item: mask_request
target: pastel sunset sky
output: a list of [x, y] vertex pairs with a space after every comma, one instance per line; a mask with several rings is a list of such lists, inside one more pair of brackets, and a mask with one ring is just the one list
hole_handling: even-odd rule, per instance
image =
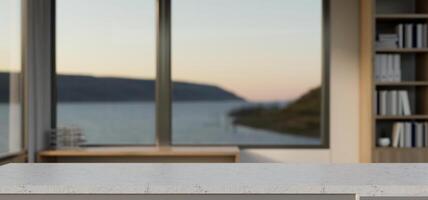
[[[294, 99], [321, 83], [322, 9], [321, 0], [173, 0], [172, 69], [173, 80], [203, 83], [217, 85], [252, 101], [269, 101]], [[155, 24], [155, 0], [57, 0], [57, 72], [63, 74], [82, 74], [87, 75], [154, 79], [156, 73], [155, 60]], [[10, 46], [4, 45], [2, 37], [11, 33], [0, 29], [0, 67], [7, 66], [11, 55], [4, 54]], [[11, 20], [0, 13], [0, 24]], [[2, 2], [11, 0], [1, 0], [0, 5], [1, 10]]]

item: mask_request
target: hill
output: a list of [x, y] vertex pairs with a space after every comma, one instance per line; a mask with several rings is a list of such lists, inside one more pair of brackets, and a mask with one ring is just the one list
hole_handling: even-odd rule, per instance
[[320, 120], [321, 118], [321, 88], [319, 87], [311, 90], [284, 108], [274, 107], [266, 107], [258, 106], [234, 110], [228, 114], [234, 118], [234, 123], [240, 125], [261, 129], [270, 130], [282, 133], [297, 134], [312, 137], [319, 137], [321, 126]]
[[[147, 79], [138, 79], [116, 78], [103, 77], [103, 78], [88, 76], [66, 75], [60, 75], [57, 77], [58, 81], [58, 98], [59, 102], [115, 102], [138, 101], [155, 101], [155, 81]], [[201, 84], [182, 82], [173, 82], [173, 101], [217, 101], [240, 100], [244, 100], [244, 99], [231, 92], [214, 85]], [[0, 73], [0, 102], [4, 102], [8, 101], [9, 90], [8, 86], [9, 80], [9, 75], [6, 73]]]

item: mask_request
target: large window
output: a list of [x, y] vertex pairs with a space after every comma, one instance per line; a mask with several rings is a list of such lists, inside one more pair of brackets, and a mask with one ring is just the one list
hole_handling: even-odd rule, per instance
[[101, 145], [112, 144], [155, 144], [156, 133], [173, 145], [214, 145], [327, 147], [326, 78], [327, 58], [326, 33], [326, 0], [112, 0], [57, 0], [56, 17], [57, 127], [80, 127], [87, 137], [87, 144]]
[[91, 145], [122, 144], [154, 144], [155, 140], [155, 115], [154, 111], [155, 77], [155, 0], [57, 0], [56, 16], [57, 60], [56, 68], [57, 74], [57, 127], [77, 127], [82, 129], [86, 137], [86, 144]]
[[323, 45], [323, 0], [316, 0], [172, 0], [172, 74], [174, 83], [173, 96], [173, 144], [203, 144], [274, 145], [322, 145], [322, 121]]
[[22, 148], [21, 114], [21, 72], [21, 5], [19, 0], [1, 0], [0, 3], [0, 156], [12, 153], [18, 153]]

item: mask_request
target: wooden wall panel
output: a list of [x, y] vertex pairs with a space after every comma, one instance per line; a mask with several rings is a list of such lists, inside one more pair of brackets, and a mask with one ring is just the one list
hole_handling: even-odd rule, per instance
[[360, 139], [359, 144], [360, 152], [360, 162], [367, 163], [372, 161], [372, 151], [374, 144], [372, 133], [374, 129], [373, 103], [373, 72], [372, 68], [373, 60], [374, 25], [374, 4], [373, 0], [361, 0], [361, 17], [360, 15], [361, 23], [361, 30], [360, 40], [361, 44], [360, 61]]

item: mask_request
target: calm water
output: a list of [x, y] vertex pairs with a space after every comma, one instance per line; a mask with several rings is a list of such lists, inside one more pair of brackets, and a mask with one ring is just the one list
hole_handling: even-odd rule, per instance
[[[250, 105], [249, 103], [241, 102], [182, 102], [173, 104], [173, 144], [262, 144], [266, 145], [283, 144], [320, 144], [319, 138], [310, 138], [287, 134], [232, 125], [232, 119], [228, 117], [228, 112], [233, 109]], [[69, 126], [74, 125], [83, 128], [88, 144], [154, 144], [155, 140], [155, 133], [154, 129], [155, 121], [155, 110], [154, 103], [148, 102], [143, 103], [139, 102], [131, 103], [127, 102], [125, 103], [60, 103], [58, 107], [58, 126]], [[8, 120], [8, 106], [0, 103], [0, 148], [7, 148]]]
[[[21, 133], [20, 129], [21, 125], [20, 118], [21, 109], [19, 104], [14, 104], [12, 109], [9, 104], [4, 104], [0, 103], [0, 154], [9, 152], [10, 149], [9, 142], [10, 139], [15, 140], [20, 140], [22, 139], [18, 137], [10, 138], [9, 135], [10, 132], [15, 133]], [[15, 151], [18, 149], [21, 144], [19, 143], [15, 143], [11, 148]], [[16, 120], [10, 121], [11, 117]]]
[[8, 133], [9, 127], [9, 106], [8, 106], [4, 104], [0, 104], [0, 153], [7, 152], [9, 147], [8, 143], [9, 141]]

